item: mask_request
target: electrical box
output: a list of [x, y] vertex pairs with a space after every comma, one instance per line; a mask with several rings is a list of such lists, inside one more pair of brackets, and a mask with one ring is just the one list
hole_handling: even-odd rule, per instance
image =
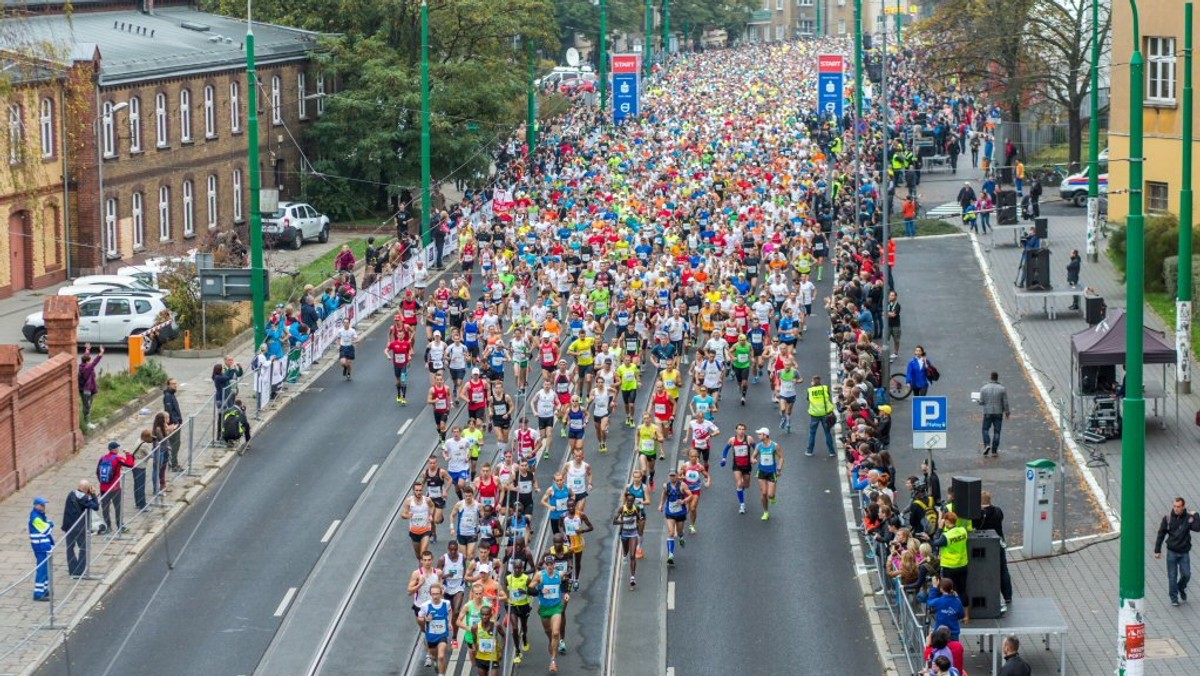
[[1025, 506], [1023, 524], [1023, 553], [1025, 557], [1049, 556], [1052, 552], [1054, 513], [1055, 483], [1057, 472], [1056, 463], [1046, 459], [1038, 459], [1025, 464]]

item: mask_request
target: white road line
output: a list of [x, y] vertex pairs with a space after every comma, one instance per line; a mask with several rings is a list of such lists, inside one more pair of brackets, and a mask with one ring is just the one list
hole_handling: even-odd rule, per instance
[[326, 544], [330, 541], [341, 522], [340, 519], [332, 522], [325, 532], [320, 541], [321, 544]]
[[668, 582], [667, 595], [667, 610], [674, 610], [675, 606], [676, 590], [676, 582], [672, 581]]
[[398, 430], [397, 435], [403, 435], [411, 425], [413, 421], [413, 418], [409, 418]]
[[378, 469], [379, 465], [377, 464], [373, 464], [364, 476], [361, 481], [362, 484], [367, 484], [371, 479], [374, 475]]
[[667, 667], [666, 674], [666, 676], [675, 676], [675, 671], [674, 667]]
[[287, 591], [274, 613], [274, 617], [282, 617], [289, 606], [297, 591], [297, 587], [290, 587]]

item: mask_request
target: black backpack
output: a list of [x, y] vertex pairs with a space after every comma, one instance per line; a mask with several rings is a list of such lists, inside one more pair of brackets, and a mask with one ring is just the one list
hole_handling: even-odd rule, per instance
[[222, 435], [225, 440], [233, 440], [242, 437], [242, 414], [240, 410], [235, 407], [225, 413], [222, 422]]

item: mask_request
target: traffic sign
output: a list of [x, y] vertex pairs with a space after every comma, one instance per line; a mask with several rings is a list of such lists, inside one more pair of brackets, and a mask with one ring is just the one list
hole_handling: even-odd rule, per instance
[[914, 398], [912, 417], [913, 445], [914, 449], [945, 449], [948, 430], [948, 403], [946, 397], [936, 396], [919, 396]]
[[844, 72], [845, 58], [841, 55], [833, 55], [823, 54], [818, 56], [818, 106], [821, 116], [832, 115], [841, 118], [844, 111]]
[[638, 115], [639, 107], [639, 89], [640, 57], [636, 54], [614, 54], [612, 58], [613, 112], [613, 124], [620, 125], [626, 118]]

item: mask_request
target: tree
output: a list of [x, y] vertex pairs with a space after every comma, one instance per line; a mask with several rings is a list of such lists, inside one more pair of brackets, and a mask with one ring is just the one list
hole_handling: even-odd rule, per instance
[[[1038, 79], [1043, 85], [1040, 89], [1047, 98], [1065, 108], [1068, 122], [1069, 162], [1076, 167], [1081, 160], [1083, 107], [1089, 99], [1090, 87], [1092, 0], [1039, 0], [1030, 17], [1030, 50], [1040, 64]], [[1107, 3], [1099, 2], [1099, 28], [1101, 59], [1110, 49], [1111, 10]]]

